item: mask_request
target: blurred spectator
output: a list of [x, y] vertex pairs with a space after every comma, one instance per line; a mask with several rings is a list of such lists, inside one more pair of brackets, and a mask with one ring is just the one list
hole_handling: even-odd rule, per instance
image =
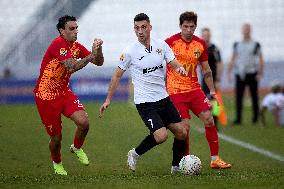
[[243, 98], [246, 85], [249, 86], [252, 102], [253, 107], [253, 111], [252, 122], [255, 123], [258, 121], [259, 111], [259, 107], [258, 100], [259, 102], [258, 91], [258, 81], [262, 78], [263, 74], [264, 64], [263, 58], [261, 50], [261, 46], [259, 42], [255, 41], [251, 38], [251, 26], [249, 23], [245, 23], [242, 27], [243, 41], [235, 42], [233, 46], [233, 54], [229, 63], [228, 68], [228, 77], [229, 81], [232, 81], [232, 77], [231, 73], [234, 68], [235, 76], [235, 86], [236, 108], [236, 118], [233, 124], [237, 125], [241, 124], [242, 118]]
[[[218, 48], [215, 44], [211, 43], [211, 32], [209, 28], [206, 27], [202, 29], [201, 36], [202, 38], [206, 43], [208, 47], [208, 61], [211, 71], [212, 71], [213, 81], [215, 88], [216, 91], [220, 90], [221, 75], [222, 75], [223, 68], [223, 64], [221, 58], [220, 52]], [[211, 100], [210, 90], [208, 88], [203, 78], [202, 83], [202, 88], [207, 97]], [[215, 124], [217, 128], [218, 123], [217, 120], [218, 117], [212, 112]]]
[[266, 126], [266, 122], [265, 115], [266, 110], [269, 110], [272, 114], [274, 119], [277, 126], [284, 126], [284, 86], [281, 86], [280, 83], [276, 82], [274, 82], [271, 87], [271, 92], [265, 96], [262, 102], [261, 109], [260, 114], [261, 112], [261, 120], [263, 125]]
[[3, 71], [3, 79], [8, 79], [12, 78], [12, 73], [10, 69], [11, 68], [6, 67]]

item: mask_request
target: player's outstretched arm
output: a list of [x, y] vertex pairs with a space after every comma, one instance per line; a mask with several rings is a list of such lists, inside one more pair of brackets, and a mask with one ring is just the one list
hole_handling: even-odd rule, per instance
[[119, 82], [121, 78], [125, 71], [126, 70], [123, 70], [118, 67], [115, 71], [112, 77], [111, 81], [109, 85], [108, 92], [105, 102], [102, 104], [100, 108], [100, 112], [99, 117], [102, 117], [105, 110], [107, 109], [111, 102], [113, 96], [119, 84]]
[[219, 104], [218, 99], [216, 95], [216, 91], [214, 86], [212, 72], [208, 63], [208, 61], [205, 61], [200, 63], [202, 72], [203, 78], [210, 92], [210, 96], [211, 95], [213, 99], [217, 100], [218, 105]]
[[94, 59], [94, 55], [92, 54], [91, 54], [86, 57], [78, 61], [74, 60], [76, 59], [71, 58], [64, 60], [61, 61], [61, 62], [67, 70], [68, 72], [72, 74], [73, 73], [83, 68], [84, 67], [90, 62]]
[[187, 73], [182, 64], [181, 64], [175, 59], [170, 62], [169, 63], [174, 70], [179, 74], [183, 76], [187, 76]]
[[95, 39], [92, 48], [92, 53], [84, 58], [78, 61], [72, 58], [67, 59], [62, 61], [61, 62], [68, 71], [69, 73], [73, 73], [81, 69], [86, 66], [89, 62], [92, 62], [97, 65], [100, 66], [103, 64], [104, 60], [104, 59], [102, 51], [102, 47], [103, 41], [100, 39]]

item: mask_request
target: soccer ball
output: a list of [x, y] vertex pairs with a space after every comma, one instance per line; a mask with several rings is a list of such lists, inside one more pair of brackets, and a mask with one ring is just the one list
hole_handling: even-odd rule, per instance
[[201, 161], [197, 156], [193, 155], [186, 155], [188, 156], [183, 156], [183, 157], [180, 162], [179, 165], [180, 170], [182, 174], [187, 175], [197, 175], [201, 172], [202, 164], [201, 166]]

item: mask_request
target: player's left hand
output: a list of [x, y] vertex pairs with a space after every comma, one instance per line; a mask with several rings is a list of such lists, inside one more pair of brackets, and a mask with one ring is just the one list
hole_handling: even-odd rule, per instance
[[214, 99], [217, 103], [218, 106], [219, 104], [219, 100], [217, 95], [216, 92], [210, 92], [210, 94], [212, 98], [213, 101]]
[[95, 38], [93, 43], [92, 50], [93, 52], [100, 48], [102, 46], [103, 42], [103, 40], [98, 38]]

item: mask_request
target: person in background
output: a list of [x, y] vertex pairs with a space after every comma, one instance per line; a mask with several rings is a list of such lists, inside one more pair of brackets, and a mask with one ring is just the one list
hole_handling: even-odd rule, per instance
[[[206, 27], [201, 30], [201, 35], [202, 39], [206, 42], [208, 49], [208, 63], [210, 68], [212, 72], [213, 81], [214, 85], [216, 91], [220, 90], [220, 86], [222, 73], [223, 69], [223, 63], [222, 61], [220, 52], [217, 46], [211, 42], [211, 32], [209, 28]], [[204, 79], [202, 79], [202, 85], [201, 85], [204, 92], [209, 100], [213, 100], [211, 97], [209, 88], [208, 88]], [[214, 115], [214, 112], [213, 115], [215, 125], [218, 130], [218, 128], [217, 115]]]
[[61, 158], [61, 151], [62, 129], [61, 114], [62, 114], [72, 120], [77, 126], [74, 137], [73, 143], [70, 148], [70, 151], [75, 154], [81, 163], [85, 165], [89, 165], [89, 161], [87, 156], [81, 148], [84, 142], [89, 129], [89, 123], [88, 116], [83, 105], [69, 87], [69, 79], [71, 75], [84, 67], [90, 62], [98, 66], [103, 65], [104, 59], [102, 51], [103, 40], [95, 38], [92, 47], [92, 52], [88, 51], [84, 46], [77, 42], [78, 27], [76, 18], [72, 16], [66, 15], [58, 19], [57, 29], [59, 32], [59, 36], [54, 39], [49, 46], [43, 58], [39, 76], [34, 91], [36, 105], [43, 124], [45, 127], [46, 131], [50, 137], [49, 146], [55, 174], [62, 175], [67, 175], [67, 171], [64, 169]]
[[266, 123], [265, 115], [267, 110], [271, 112], [273, 116], [276, 126], [280, 127], [283, 126], [284, 126], [284, 86], [281, 86], [279, 82], [273, 82], [271, 86], [271, 90], [270, 93], [265, 96], [262, 102], [260, 110], [261, 120], [261, 121], [264, 126], [268, 125]]
[[235, 42], [233, 46], [233, 54], [230, 60], [228, 67], [228, 77], [229, 81], [232, 81], [232, 74], [233, 68], [235, 75], [235, 86], [236, 108], [236, 117], [232, 125], [240, 125], [242, 122], [242, 118], [243, 100], [245, 88], [247, 86], [249, 87], [251, 96], [253, 113], [252, 118], [252, 123], [257, 123], [259, 115], [259, 106], [258, 85], [260, 80], [263, 76], [264, 66], [264, 62], [260, 43], [252, 39], [251, 33], [252, 29], [250, 23], [245, 23], [242, 27], [243, 41]]

